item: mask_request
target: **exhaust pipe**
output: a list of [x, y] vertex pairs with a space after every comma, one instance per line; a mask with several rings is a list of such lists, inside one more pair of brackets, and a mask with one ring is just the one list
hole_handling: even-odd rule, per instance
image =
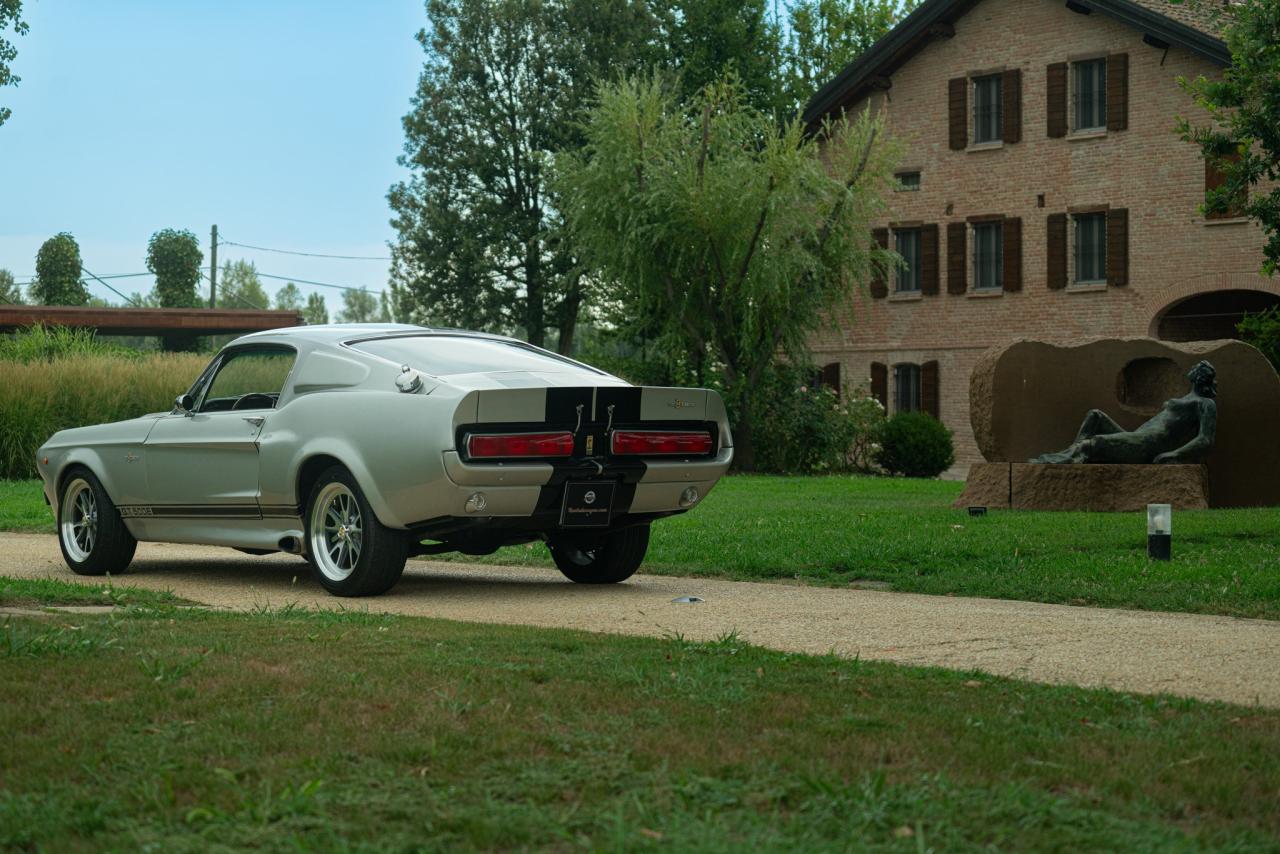
[[278, 546], [281, 551], [297, 555], [303, 555], [303, 544], [300, 537], [292, 535], [288, 535], [281, 538], [278, 542]]

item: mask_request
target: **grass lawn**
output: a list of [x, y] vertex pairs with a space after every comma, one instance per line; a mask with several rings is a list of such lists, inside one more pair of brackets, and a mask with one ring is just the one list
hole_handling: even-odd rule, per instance
[[185, 601], [168, 592], [129, 587], [115, 587], [108, 578], [93, 586], [50, 579], [18, 579], [0, 576], [0, 606], [83, 605], [95, 605], [124, 607], [131, 606], [155, 606], [179, 604]]
[[[853, 477], [788, 477], [736, 476], [724, 479], [703, 504], [688, 514], [656, 523], [644, 571], [750, 580], [791, 579], [836, 587], [873, 580], [902, 591], [1280, 619], [1280, 509], [1175, 512], [1173, 561], [1159, 565], [1146, 560], [1144, 514], [998, 512], [976, 519], [950, 507], [962, 486], [953, 482]], [[0, 524], [16, 529], [53, 531], [37, 482], [0, 482]], [[544, 545], [507, 548], [487, 557], [452, 559], [505, 564], [550, 564]]]
[[202, 851], [211, 847], [344, 850], [512, 849], [899, 850], [1002, 848], [1068, 850], [1275, 849], [1280, 830], [1280, 712], [1031, 684], [987, 676], [772, 652], [744, 645], [733, 637], [703, 644], [346, 613], [271, 612], [245, 615], [134, 606], [109, 617], [9, 619], [0, 626], [0, 729], [0, 848]]

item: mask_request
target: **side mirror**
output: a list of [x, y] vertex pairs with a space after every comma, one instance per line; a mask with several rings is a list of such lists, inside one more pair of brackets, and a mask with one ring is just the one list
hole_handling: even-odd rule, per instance
[[192, 395], [184, 393], [175, 398], [175, 411], [180, 411], [189, 416], [193, 414], [192, 411], [195, 405], [195, 400]]

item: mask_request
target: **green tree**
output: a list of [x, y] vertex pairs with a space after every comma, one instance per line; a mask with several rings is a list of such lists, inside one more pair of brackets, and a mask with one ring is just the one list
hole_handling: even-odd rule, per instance
[[307, 325], [322, 325], [330, 322], [326, 304], [323, 295], [316, 293], [308, 294], [305, 306], [302, 310], [304, 320]]
[[13, 274], [8, 269], [0, 269], [0, 304], [15, 304], [19, 305], [24, 304], [23, 296], [20, 288], [15, 282]]
[[188, 230], [164, 229], [154, 233], [148, 242], [146, 264], [149, 271], [155, 275], [155, 292], [160, 305], [167, 308], [186, 308], [198, 305], [197, 286], [201, 277], [201, 266], [204, 258], [195, 235]]
[[919, 0], [799, 0], [786, 9], [788, 26], [783, 29], [785, 35], [780, 52], [780, 65], [776, 77], [781, 88], [781, 106], [784, 115], [801, 110], [820, 88], [832, 79], [846, 66], [869, 48], [918, 5]]
[[275, 293], [274, 308], [281, 310], [301, 311], [303, 307], [303, 299], [299, 288], [293, 282], [288, 282]]
[[[11, 64], [17, 55], [16, 46], [3, 35], [11, 27], [16, 35], [25, 35], [30, 27], [21, 18], [22, 0], [0, 0], [0, 88], [11, 85], [15, 86], [20, 82], [20, 78], [12, 73]], [[0, 125], [4, 124], [11, 115], [11, 109], [0, 106]]]
[[224, 262], [218, 281], [218, 301], [220, 306], [227, 308], [267, 310], [270, 306], [270, 300], [256, 271], [256, 267], [253, 262], [242, 260]]
[[377, 321], [379, 312], [379, 301], [378, 297], [364, 290], [349, 289], [343, 292], [343, 310], [338, 317], [338, 322], [347, 323], [364, 323]]
[[547, 184], [551, 154], [581, 145], [581, 118], [595, 78], [608, 70], [633, 68], [656, 57], [661, 26], [644, 0], [427, 0], [429, 28], [417, 34], [427, 56], [410, 112], [404, 119], [406, 141], [401, 163], [413, 171], [411, 179], [392, 187], [389, 196], [398, 237], [393, 249], [392, 281], [403, 289], [412, 319], [424, 323], [516, 332], [541, 345], [554, 333], [560, 351], [569, 352], [585, 294], [580, 264], [563, 234], [555, 198]]
[[780, 31], [779, 21], [771, 20], [770, 4], [764, 0], [674, 0], [672, 7], [670, 52], [666, 58], [666, 66], [678, 73], [681, 93], [685, 98], [694, 98], [706, 86], [718, 82], [729, 71], [738, 79], [742, 98], [749, 104], [763, 111], [773, 110], [778, 103]]
[[1185, 118], [1178, 123], [1183, 138], [1199, 144], [1207, 160], [1216, 164], [1226, 179], [1218, 188], [1207, 193], [1204, 211], [1222, 213], [1236, 208], [1261, 224], [1265, 237], [1263, 272], [1274, 276], [1280, 263], [1280, 178], [1280, 48], [1280, 4], [1272, 0], [1238, 0], [1220, 12], [1232, 63], [1219, 78], [1181, 81], [1210, 116], [1209, 124], [1197, 125]]
[[89, 298], [88, 290], [81, 280], [82, 265], [79, 247], [73, 236], [66, 232], [62, 232], [44, 242], [38, 251], [36, 262], [36, 281], [31, 287], [31, 296], [34, 303], [40, 305], [86, 305]]
[[1260, 350], [1278, 372], [1280, 372], [1280, 306], [1274, 306], [1257, 313], [1246, 314], [1236, 328], [1242, 340]]
[[807, 336], [827, 313], [891, 259], [868, 239], [870, 224], [883, 208], [882, 195], [888, 191], [892, 159], [878, 120], [866, 112], [856, 120], [827, 124], [817, 139], [807, 135], [797, 119], [779, 128], [771, 117], [748, 106], [732, 81], [711, 86], [689, 103], [677, 103], [659, 79], [604, 85], [589, 118], [585, 151], [560, 158], [561, 185], [573, 234], [598, 274], [617, 283], [619, 298], [639, 322], [676, 342], [684, 351], [716, 362], [735, 417], [737, 461], [746, 470], [754, 467], [753, 423], [757, 417], [753, 392], [782, 353], [804, 362]]

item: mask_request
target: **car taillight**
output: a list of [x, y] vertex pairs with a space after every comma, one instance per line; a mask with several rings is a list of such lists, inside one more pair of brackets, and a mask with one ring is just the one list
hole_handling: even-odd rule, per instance
[[712, 449], [712, 439], [710, 433], [704, 431], [692, 432], [657, 431], [615, 431], [612, 435], [611, 445], [613, 455], [664, 455], [709, 454]]
[[472, 434], [467, 437], [467, 453], [470, 458], [521, 458], [570, 457], [574, 449], [574, 440], [572, 432], [509, 434]]

